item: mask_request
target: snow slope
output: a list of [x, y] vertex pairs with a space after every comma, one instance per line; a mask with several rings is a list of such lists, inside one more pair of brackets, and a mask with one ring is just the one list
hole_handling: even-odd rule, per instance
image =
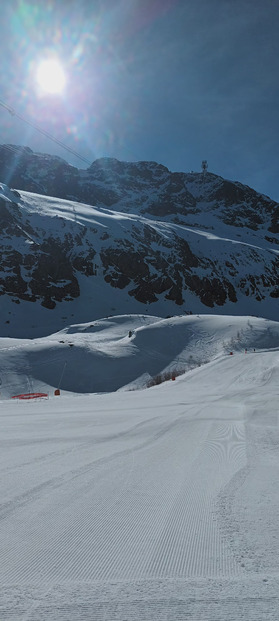
[[121, 389], [130, 389], [144, 387], [152, 377], [169, 372], [183, 372], [212, 361], [217, 357], [223, 357], [231, 351], [242, 353], [245, 349], [279, 347], [279, 323], [255, 317], [218, 317], [210, 315], [192, 316], [179, 316], [166, 319], [145, 315], [121, 315], [83, 324], [75, 324], [47, 337], [32, 340], [0, 338], [0, 377], [2, 398], [9, 398], [19, 393], [34, 392], [49, 392], [52, 396], [56, 387], [63, 390], [78, 393], [112, 392]]
[[246, 208], [242, 205], [243, 219], [240, 226], [229, 225], [219, 217], [210, 202], [200, 208], [198, 222], [186, 219], [182, 224], [156, 217], [150, 218], [138, 213], [124, 213], [119, 211], [22, 191], [19, 193], [0, 183], [0, 335], [10, 337], [39, 337], [55, 332], [75, 321], [82, 323], [117, 314], [138, 313], [163, 317], [172, 315], [205, 312], [232, 315], [254, 315], [278, 320], [278, 271], [279, 261], [277, 233], [271, 233], [267, 226], [255, 231], [247, 226], [245, 220]]
[[[67, 621], [182, 620], [204, 621], [277, 620], [279, 612], [278, 529], [279, 492], [278, 429], [279, 324], [254, 318], [192, 317], [161, 321], [157, 318], [123, 317], [98, 322], [95, 326], [73, 326], [63, 332], [63, 338], [81, 347], [82, 340], [90, 337], [102, 360], [105, 351], [113, 351], [120, 368], [128, 370], [133, 356], [165, 356], [164, 368], [188, 358], [196, 350], [200, 360], [211, 360], [194, 368], [177, 379], [146, 390], [122, 390], [109, 394], [76, 395], [70, 392], [38, 402], [2, 401], [1, 412], [0, 490], [1, 550], [0, 579], [0, 621]], [[6, 355], [12, 369], [12, 354], [17, 361], [12, 370], [20, 385], [31, 344], [1, 340], [1, 365]], [[57, 353], [60, 334], [33, 343]], [[33, 368], [29, 367], [29, 381], [37, 382]], [[127, 328], [134, 331], [132, 338], [127, 337]]]

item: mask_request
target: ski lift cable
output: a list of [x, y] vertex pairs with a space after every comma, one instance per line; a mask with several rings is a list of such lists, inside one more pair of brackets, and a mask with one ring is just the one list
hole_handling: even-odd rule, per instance
[[16, 112], [13, 108], [1, 100], [0, 101], [0, 106], [7, 110], [11, 115], [16, 117], [52, 141], [67, 151], [87, 164], [91, 166], [91, 162], [86, 158], [82, 156], [73, 149], [64, 144], [63, 142], [53, 136], [48, 132], [40, 127], [36, 125], [21, 115]]
[[5, 149], [15, 154], [18, 154], [18, 149], [17, 147], [10, 144], [3, 144], [5, 143], [1, 144], [1, 148]]

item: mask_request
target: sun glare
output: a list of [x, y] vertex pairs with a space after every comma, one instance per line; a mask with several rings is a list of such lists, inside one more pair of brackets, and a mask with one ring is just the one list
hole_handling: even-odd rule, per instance
[[54, 59], [47, 59], [41, 61], [38, 66], [36, 76], [37, 84], [41, 92], [48, 94], [57, 94], [62, 93], [65, 87], [66, 81], [66, 76], [63, 68], [61, 64], [58, 60]]

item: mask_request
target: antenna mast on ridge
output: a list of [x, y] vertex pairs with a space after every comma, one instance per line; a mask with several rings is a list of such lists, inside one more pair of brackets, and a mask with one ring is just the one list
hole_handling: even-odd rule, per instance
[[204, 178], [206, 171], [207, 173], [208, 168], [208, 164], [207, 160], [203, 160], [201, 165], [202, 169], [203, 176]]

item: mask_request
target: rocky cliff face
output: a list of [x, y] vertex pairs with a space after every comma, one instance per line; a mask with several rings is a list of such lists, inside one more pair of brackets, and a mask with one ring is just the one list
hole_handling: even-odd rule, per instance
[[118, 312], [148, 312], [162, 316], [187, 312], [221, 312], [255, 314], [277, 319], [279, 290], [279, 205], [270, 199], [241, 184], [228, 181], [210, 173], [172, 173], [165, 167], [152, 162], [128, 163], [110, 159], [97, 160], [86, 170], [78, 170], [57, 157], [32, 153], [28, 148], [2, 148], [0, 152], [0, 178], [5, 184], [0, 187], [0, 221], [1, 241], [0, 302], [9, 299], [13, 304], [13, 309], [23, 303], [56, 312], [66, 308], [76, 315], [77, 307], [83, 306], [83, 319], [109, 314], [111, 307]]
[[[17, 147], [13, 145], [1, 145], [0, 150], [0, 180], [9, 186], [23, 190], [85, 203], [93, 206], [110, 208], [127, 213], [141, 214], [147, 217], [165, 219], [190, 226], [204, 224], [204, 216], [209, 213], [220, 221], [229, 226], [241, 228], [245, 227], [253, 231], [266, 231], [271, 234], [279, 234], [279, 206], [276, 202], [237, 182], [231, 182], [211, 173], [172, 173], [165, 167], [154, 162], [121, 162], [112, 158], [103, 158], [95, 161], [87, 170], [75, 168], [59, 157], [44, 154], [34, 153], [27, 147]], [[278, 238], [274, 237], [272, 241], [278, 244]]]

